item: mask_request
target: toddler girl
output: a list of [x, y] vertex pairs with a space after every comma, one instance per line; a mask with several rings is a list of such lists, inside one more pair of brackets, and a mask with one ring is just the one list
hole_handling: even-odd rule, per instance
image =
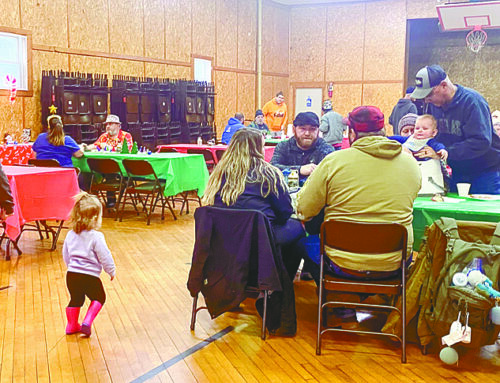
[[[108, 248], [103, 234], [96, 230], [100, 228], [102, 221], [102, 205], [96, 196], [83, 192], [75, 197], [76, 201], [71, 214], [72, 222], [72, 230], [68, 232], [63, 248], [63, 258], [68, 268], [66, 280], [71, 299], [66, 310], [67, 322], [66, 335], [80, 332], [86, 337], [90, 337], [92, 323], [105, 301], [106, 297], [102, 283], [99, 277], [103, 268], [113, 281], [115, 274], [115, 265], [111, 253]], [[84, 303], [86, 295], [91, 301], [89, 308], [81, 326], [78, 321], [80, 310]]]

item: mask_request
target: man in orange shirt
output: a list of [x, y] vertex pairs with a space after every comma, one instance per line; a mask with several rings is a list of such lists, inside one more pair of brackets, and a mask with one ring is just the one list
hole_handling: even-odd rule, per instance
[[275, 136], [279, 135], [285, 129], [287, 121], [287, 106], [284, 102], [284, 97], [282, 91], [277, 93], [275, 98], [266, 103], [262, 109], [263, 114], [264, 112], [265, 121], [268, 126], [271, 133]]

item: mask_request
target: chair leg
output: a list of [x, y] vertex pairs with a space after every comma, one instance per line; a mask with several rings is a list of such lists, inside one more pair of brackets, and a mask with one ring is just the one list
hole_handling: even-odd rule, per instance
[[266, 330], [267, 312], [268, 294], [268, 290], [265, 290], [264, 293], [264, 297], [263, 316], [262, 320], [261, 339], [264, 340], [265, 340], [266, 336]]
[[322, 322], [322, 318], [323, 310], [322, 306], [323, 298], [323, 287], [324, 289], [323, 279], [324, 275], [323, 274], [324, 270], [323, 269], [323, 255], [320, 258], [320, 280], [318, 296], [318, 302], [317, 325], [317, 336], [316, 355], [321, 355], [321, 340]]
[[56, 249], [57, 245], [58, 238], [62, 229], [64, 222], [62, 219], [56, 231], [54, 232], [53, 233], [53, 241], [51, 249], [51, 251], [54, 251]]
[[[176, 219], [177, 221], [177, 218], [173, 210], [172, 206], [169, 201], [169, 197], [167, 197], [165, 198], [166, 204], [172, 215], [175, 221]], [[172, 196], [172, 200], [173, 202], [173, 198]], [[174, 204], [174, 202], [171, 203]]]
[[197, 304], [198, 296], [197, 296], [193, 298], [192, 311], [190, 327], [191, 331], [193, 331], [195, 330], [195, 326], [197, 311]]
[[[406, 288], [404, 278], [403, 276], [402, 298], [402, 307], [401, 324], [402, 328], [401, 329], [402, 339], [401, 346], [402, 348], [401, 353], [402, 351], [401, 359], [402, 363], [406, 363], [406, 309]], [[405, 272], [404, 269], [403, 272]]]

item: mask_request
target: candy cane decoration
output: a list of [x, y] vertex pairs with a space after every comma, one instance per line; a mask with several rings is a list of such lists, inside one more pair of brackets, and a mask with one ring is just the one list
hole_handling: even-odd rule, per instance
[[16, 79], [15, 77], [8, 75], [6, 75], [6, 83], [10, 90], [10, 97], [9, 95], [10, 104], [14, 104], [15, 102], [17, 90]]

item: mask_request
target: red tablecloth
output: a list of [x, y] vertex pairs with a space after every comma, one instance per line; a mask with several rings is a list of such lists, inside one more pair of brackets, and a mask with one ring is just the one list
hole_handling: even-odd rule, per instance
[[[216, 155], [216, 150], [226, 150], [228, 146], [220, 144], [221, 145], [210, 145], [202, 144], [204, 145], [190, 144], [172, 144], [168, 145], [161, 145], [157, 147], [158, 150], [162, 148], [172, 148], [176, 149], [179, 153], [187, 153], [187, 149], [208, 149], [211, 151], [216, 163], [218, 162]], [[271, 160], [274, 152], [275, 146], [265, 146], [265, 160], [269, 163]]]
[[27, 164], [28, 159], [36, 157], [32, 149], [32, 144], [11, 144], [9, 145], [0, 145], [0, 157], [2, 165], [6, 165]]
[[6, 222], [7, 226], [7, 235], [14, 240], [20, 235], [22, 226], [27, 222], [39, 220], [67, 220], [74, 204], [73, 197], [79, 192], [79, 188], [76, 173], [73, 168], [54, 168], [11, 166], [3, 166], [3, 170], [8, 177], [15, 205], [13, 215], [7, 218]]

